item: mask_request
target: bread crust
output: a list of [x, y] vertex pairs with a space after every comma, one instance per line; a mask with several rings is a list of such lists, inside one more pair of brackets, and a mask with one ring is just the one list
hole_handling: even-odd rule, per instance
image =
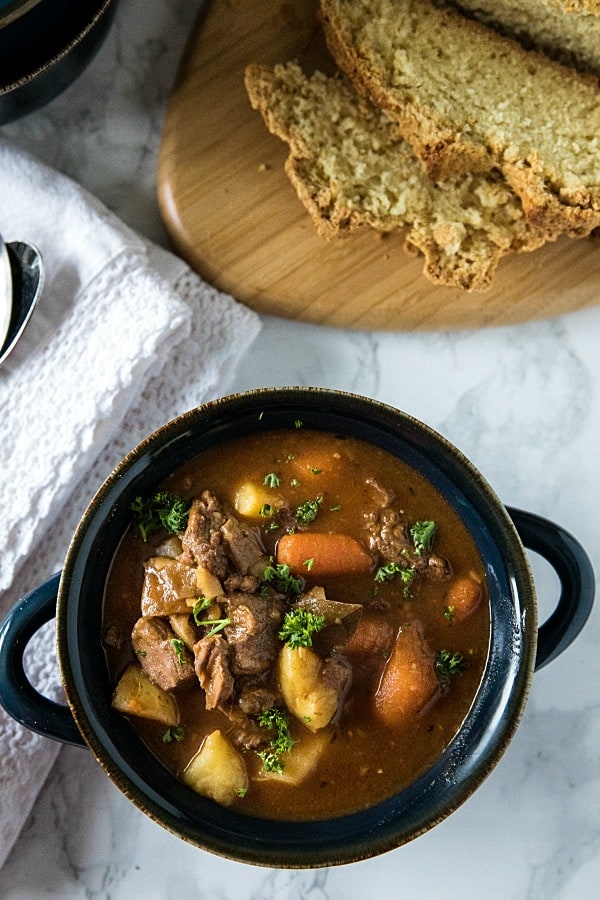
[[[425, 257], [424, 273], [432, 282], [471, 291], [488, 289], [500, 259], [508, 253], [534, 250], [545, 241], [545, 233], [527, 224], [520, 203], [497, 172], [476, 176], [469, 173], [437, 187], [429, 180], [408, 144], [398, 134], [393, 122], [356, 93], [344, 78], [328, 78], [317, 72], [309, 80], [294, 63], [272, 68], [256, 64], [246, 67], [245, 84], [252, 106], [260, 112], [269, 130], [287, 143], [291, 149], [284, 169], [320, 234], [327, 239], [339, 238], [358, 228], [370, 227], [379, 232], [403, 232], [405, 247], [410, 252], [420, 251]], [[330, 124], [343, 119], [347, 124], [340, 136], [349, 142], [341, 149], [339, 129]], [[355, 179], [352, 173], [355, 163], [365, 169]], [[363, 197], [355, 196], [356, 190], [365, 192]], [[378, 213], [378, 201], [386, 193]]]
[[[555, 171], [536, 146], [524, 146], [518, 135], [503, 134], [502, 138], [471, 115], [454, 116], [436, 106], [435, 86], [442, 83], [439, 93], [451, 98], [471, 89], [450, 76], [451, 68], [431, 62], [437, 81], [428, 97], [416, 78], [411, 84], [410, 40], [395, 49], [393, 60], [382, 59], [370, 38], [371, 32], [393, 34], [393, 24], [382, 17], [388, 4], [382, 3], [383, 12], [362, 3], [369, 10], [369, 38], [355, 30], [346, 15], [348, 0], [320, 0], [319, 15], [329, 48], [337, 63], [359, 91], [396, 121], [401, 134], [410, 142], [432, 181], [442, 181], [463, 172], [484, 172], [498, 166], [515, 192], [521, 197], [527, 220], [553, 240], [563, 231], [574, 237], [586, 234], [600, 225], [600, 186]], [[496, 57], [520, 67], [539, 67], [546, 77], [590, 95], [589, 108], [600, 99], [597, 78], [577, 73], [535, 51], [527, 51], [511, 39], [497, 34], [484, 25], [465, 17], [453, 9], [439, 8], [427, 0], [396, 0], [393, 13], [399, 17], [404, 7], [415, 15], [421, 10], [434, 22], [441, 35], [451, 33], [464, 48], [474, 48], [471, 55], [473, 66], [480, 66], [483, 80], [486, 61]], [[547, 97], [548, 116], [555, 114], [552, 97]], [[514, 117], [525, 113], [518, 109]]]

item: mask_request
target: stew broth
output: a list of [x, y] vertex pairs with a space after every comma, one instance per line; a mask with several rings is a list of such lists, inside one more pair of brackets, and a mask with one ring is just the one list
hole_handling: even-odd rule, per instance
[[[279, 758], [284, 772], [266, 772], [261, 750], [272, 733], [263, 727], [264, 745], [245, 747], [227, 710], [237, 703], [238, 684], [221, 708], [205, 709], [205, 692], [199, 682], [173, 691], [180, 721], [174, 726], [132, 715], [132, 725], [169, 770], [182, 777], [206, 736], [218, 729], [243, 762], [248, 781], [227, 803], [243, 812], [267, 818], [314, 820], [346, 814], [375, 804], [407, 786], [435, 761], [457, 732], [472, 703], [486, 663], [491, 630], [485, 571], [476, 547], [461, 519], [437, 490], [414, 469], [383, 450], [356, 439], [297, 428], [247, 436], [202, 454], [182, 467], [162, 485], [164, 490], [190, 501], [208, 489], [244, 528], [260, 534], [264, 554], [252, 571], [277, 567], [284, 534], [344, 534], [359, 543], [369, 557], [369, 570], [320, 574], [317, 555], [300, 560], [300, 592], [276, 596], [272, 603], [281, 605], [281, 615], [321, 587], [329, 601], [360, 606], [353, 631], [332, 648], [318, 643], [327, 636], [327, 627], [314, 633], [312, 650], [321, 660], [334, 656], [348, 677], [340, 691], [338, 708], [329, 723], [313, 731], [311, 722], [289, 712], [280, 697], [275, 707], [284, 710], [294, 746]], [[107, 582], [104, 613], [104, 642], [111, 676], [115, 685], [128, 665], [144, 666], [145, 656], [134, 653], [131, 632], [140, 616], [148, 560], [162, 557], [167, 533], [158, 530], [144, 541], [133, 523], [117, 550]], [[286, 783], [286, 773], [303, 744], [315, 746], [315, 761], [296, 786]], [[408, 671], [417, 698], [424, 678], [423, 698], [406, 710], [398, 700], [396, 680]], [[387, 555], [390, 534], [409, 536], [411, 547], [401, 552], [394, 566]], [[268, 672], [241, 677], [241, 681], [279, 686], [277, 661]], [[258, 577], [254, 595], [269, 597], [280, 584]], [[263, 503], [246, 516], [248, 485], [253, 486]], [[207, 634], [208, 626], [196, 626], [190, 600], [187, 611], [197, 638]], [[297, 512], [301, 506], [315, 512], [314, 520], [298, 521]], [[231, 615], [226, 597], [219, 608], [223, 619]], [[397, 672], [386, 686], [386, 671], [396, 664]], [[225, 643], [231, 624], [217, 633]], [[415, 522], [423, 526], [415, 539], [412, 529]], [[187, 651], [197, 666], [197, 648]], [[410, 660], [410, 646], [418, 648], [415, 660]], [[256, 726], [257, 715], [248, 716]]]

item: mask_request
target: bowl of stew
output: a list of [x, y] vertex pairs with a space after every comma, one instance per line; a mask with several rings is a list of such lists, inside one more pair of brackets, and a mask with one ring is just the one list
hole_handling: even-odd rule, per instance
[[[212, 401], [168, 423], [130, 452], [96, 493], [74, 536], [62, 571], [18, 603], [0, 628], [0, 702], [20, 723], [52, 739], [88, 746], [108, 776], [137, 807], [167, 829], [200, 848], [245, 863], [291, 868], [339, 865], [370, 857], [403, 845], [442, 821], [469, 798], [501, 758], [521, 719], [534, 671], [561, 654], [582, 630], [593, 604], [594, 580], [590, 560], [577, 540], [557, 524], [530, 513], [504, 507], [484, 478], [457, 448], [428, 426], [393, 407], [357, 395], [314, 388], [261, 389]], [[55, 615], [58, 656], [68, 707], [42, 698], [25, 677], [22, 658], [29, 638]], [[539, 626], [534, 583], [525, 548], [545, 556], [558, 574], [561, 595], [551, 617]]]

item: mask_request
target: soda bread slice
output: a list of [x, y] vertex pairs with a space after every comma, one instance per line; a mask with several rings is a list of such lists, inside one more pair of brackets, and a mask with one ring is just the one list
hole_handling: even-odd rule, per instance
[[329, 47], [337, 62], [357, 87], [394, 119], [423, 162], [429, 175], [436, 181], [462, 171], [485, 171], [497, 165], [521, 198], [527, 219], [553, 236], [562, 231], [577, 237], [600, 225], [600, 93], [596, 77], [581, 74], [521, 45], [450, 8], [439, 8], [428, 0], [320, 0], [321, 18]]
[[332, 238], [365, 224], [382, 233], [406, 228], [406, 247], [419, 250], [425, 255], [425, 273], [432, 282], [471, 290], [488, 288], [500, 258], [511, 251], [532, 250], [544, 242], [541, 233], [526, 224], [520, 201], [498, 173], [464, 174], [438, 185], [430, 181], [408, 143], [398, 137], [395, 125], [381, 112], [356, 93], [348, 81], [340, 77], [329, 78], [318, 72], [308, 79], [297, 64], [291, 63], [273, 68], [253, 64], [246, 69], [245, 82], [252, 106], [260, 111], [269, 130], [291, 146], [285, 170], [321, 235]]
[[528, 48], [533, 47], [562, 62], [583, 71], [600, 74], [600, 16], [581, 12], [566, 12], [560, 5], [560, 0], [556, 4], [549, 0], [456, 0], [457, 6], [483, 23], [517, 39]]
[[600, 0], [545, 0], [548, 5], [562, 10], [568, 13], [577, 12], [586, 13], [592, 15], [600, 15]]

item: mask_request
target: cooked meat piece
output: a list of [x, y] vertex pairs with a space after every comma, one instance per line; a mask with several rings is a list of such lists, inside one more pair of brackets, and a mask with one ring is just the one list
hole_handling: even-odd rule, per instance
[[243, 527], [235, 517], [229, 516], [220, 529], [225, 541], [227, 553], [239, 574], [247, 575], [253, 565], [266, 555], [266, 551], [261, 539], [259, 530], [255, 528], [249, 529]]
[[451, 563], [446, 559], [436, 554], [428, 554], [426, 575], [436, 580], [447, 580], [451, 578], [453, 574], [453, 569]]
[[283, 616], [284, 605], [277, 600], [267, 599], [257, 595], [242, 593], [234, 593], [228, 597], [226, 602], [228, 618], [231, 620], [224, 630], [227, 640], [233, 651], [233, 660], [232, 671], [236, 674], [256, 674], [267, 670], [275, 660], [280, 647], [278, 635]]
[[165, 691], [172, 691], [192, 687], [196, 681], [191, 655], [169, 626], [163, 619], [150, 617], [141, 617], [135, 624], [132, 631], [132, 646], [142, 668], [153, 682]]
[[256, 592], [260, 582], [258, 577], [251, 575], [243, 575], [235, 573], [226, 578], [223, 583], [225, 588], [228, 593], [239, 592], [247, 593], [251, 594]]
[[352, 681], [352, 667], [349, 661], [343, 656], [339, 654], [335, 654], [325, 659], [322, 669], [322, 676], [324, 683], [336, 693], [338, 697], [338, 703], [337, 712], [332, 721], [335, 721], [341, 713], [344, 701], [350, 688]]
[[231, 649], [221, 635], [217, 635], [210, 637], [204, 637], [194, 645], [195, 669], [199, 681], [206, 694], [205, 703], [207, 709], [212, 709], [223, 706], [231, 697], [234, 687], [234, 680], [231, 671]]
[[392, 562], [407, 568], [410, 562], [407, 556], [414, 552], [414, 546], [408, 532], [407, 524], [398, 511], [390, 506], [383, 506], [378, 509], [367, 514], [365, 518], [367, 530], [369, 534], [369, 545], [371, 550], [380, 554], [381, 558], [387, 563]]
[[276, 686], [259, 682], [255, 679], [246, 679], [240, 678], [239, 696], [237, 702], [240, 709], [247, 715], [252, 715], [256, 716], [281, 703], [281, 694], [279, 690]]
[[218, 578], [223, 578], [228, 570], [228, 565], [221, 528], [224, 520], [224, 515], [218, 500], [212, 492], [204, 491], [199, 498], [193, 500], [189, 510], [187, 527], [182, 539], [182, 561], [204, 566], [214, 575]]
[[378, 553], [385, 564], [394, 563], [404, 568], [412, 568], [417, 572], [439, 580], [451, 577], [452, 569], [448, 561], [436, 554], [425, 552], [417, 553], [409, 529], [409, 525], [397, 509], [390, 506], [384, 506], [365, 515], [366, 528], [369, 535], [369, 545], [372, 552]]
[[268, 731], [263, 728], [253, 719], [249, 717], [240, 710], [234, 707], [227, 712], [232, 724], [231, 730], [228, 732], [228, 736], [236, 746], [242, 748], [250, 750], [258, 750], [265, 747], [268, 743], [270, 738]]

